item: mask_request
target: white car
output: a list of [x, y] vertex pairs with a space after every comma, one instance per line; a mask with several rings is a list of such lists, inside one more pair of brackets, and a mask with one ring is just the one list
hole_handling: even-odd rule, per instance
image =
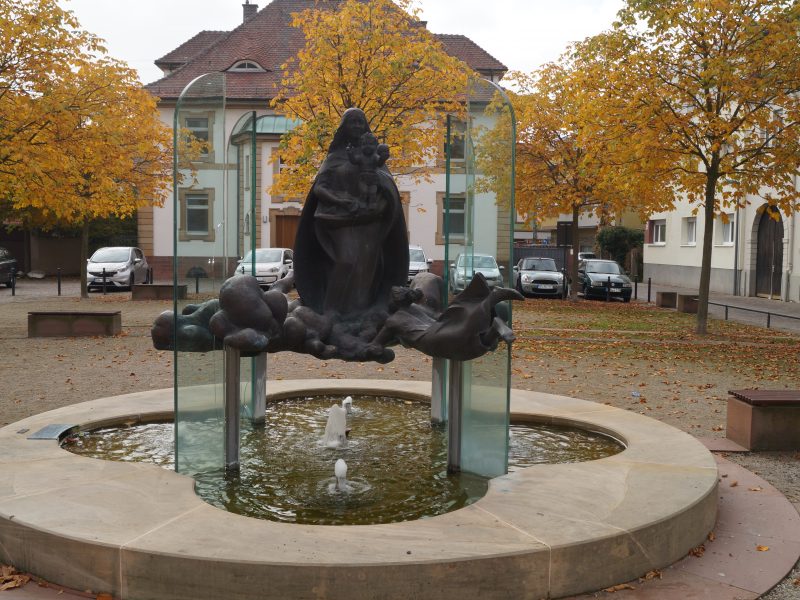
[[87, 284], [89, 290], [102, 290], [105, 282], [106, 289], [125, 288], [130, 288], [137, 283], [149, 283], [149, 266], [142, 251], [135, 247], [104, 247], [95, 251], [87, 261]]
[[260, 286], [268, 287], [288, 275], [293, 268], [293, 250], [286, 248], [258, 248], [255, 252], [255, 270], [253, 274], [253, 255], [249, 250], [237, 264], [236, 269], [236, 274], [250, 274], [255, 276]]
[[472, 279], [475, 273], [478, 272], [484, 276], [489, 287], [503, 286], [502, 266], [498, 266], [494, 257], [490, 255], [474, 253], [476, 254], [459, 254], [454, 263], [451, 263], [449, 273], [449, 283], [450, 291], [455, 294], [459, 293], [465, 289]]
[[409, 246], [409, 259], [408, 280], [409, 284], [413, 278], [419, 273], [430, 271], [430, 267], [433, 262], [433, 260], [426, 257], [423, 249], [419, 246]]

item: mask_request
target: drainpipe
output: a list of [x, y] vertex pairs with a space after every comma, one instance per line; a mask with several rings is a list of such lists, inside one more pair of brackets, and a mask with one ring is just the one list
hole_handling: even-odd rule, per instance
[[738, 264], [739, 252], [739, 232], [740, 228], [739, 217], [739, 207], [737, 203], [735, 211], [735, 230], [734, 243], [733, 288], [733, 296], [739, 296], [739, 268]]
[[[788, 228], [788, 257], [787, 266], [784, 272], [784, 277], [782, 289], [782, 299], [785, 301], [790, 301], [790, 287], [791, 275], [793, 271], [794, 244], [796, 221], [796, 211], [792, 211], [789, 221]], [[798, 177], [795, 173], [794, 180], [795, 190], [798, 190]]]

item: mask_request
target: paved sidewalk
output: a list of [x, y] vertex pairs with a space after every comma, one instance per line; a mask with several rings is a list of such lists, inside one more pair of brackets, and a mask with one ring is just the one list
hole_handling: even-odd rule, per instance
[[[710, 302], [728, 305], [728, 320], [764, 327], [767, 325], [767, 312], [770, 313], [770, 328], [793, 332], [800, 333], [800, 302], [785, 302], [778, 299], [739, 296], [710, 292]], [[650, 292], [650, 299], [654, 304], [657, 291], [672, 291], [683, 294], [697, 293], [697, 289], [661, 285], [653, 283]], [[725, 309], [721, 306], [709, 305], [709, 316], [714, 319], [725, 319]], [[647, 282], [638, 283], [638, 300], [647, 302], [648, 293]], [[751, 312], [753, 310], [762, 312]]]

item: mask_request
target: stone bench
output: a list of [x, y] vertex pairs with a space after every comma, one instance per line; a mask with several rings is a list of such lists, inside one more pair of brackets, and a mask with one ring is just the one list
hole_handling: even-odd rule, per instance
[[666, 308], [676, 308], [677, 304], [677, 292], [670, 292], [660, 291], [656, 293], [656, 306]]
[[37, 311], [28, 313], [28, 337], [70, 337], [93, 336], [113, 336], [121, 333], [121, 311], [98, 311], [94, 312], [80, 311]]
[[800, 390], [734, 390], [728, 392], [732, 397], [728, 399], [726, 437], [749, 450], [800, 450]]
[[676, 308], [678, 312], [697, 314], [698, 309], [698, 294], [677, 294]]
[[[131, 300], [162, 300], [173, 299], [173, 284], [157, 284], [137, 284], [133, 286]], [[177, 287], [177, 299], [187, 299], [187, 284], [179, 284]]]

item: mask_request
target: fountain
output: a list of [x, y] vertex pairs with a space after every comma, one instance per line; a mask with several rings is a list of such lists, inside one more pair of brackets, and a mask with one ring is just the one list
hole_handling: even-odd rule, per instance
[[[160, 315], [152, 327], [154, 346], [175, 351], [176, 389], [134, 393], [57, 409], [0, 429], [0, 559], [67, 586], [110, 592], [124, 599], [319, 598], [357, 600], [362, 598], [489, 599], [560, 597], [603, 588], [669, 565], [703, 540], [715, 522], [717, 473], [712, 456], [691, 436], [641, 415], [581, 400], [509, 388], [510, 302], [519, 296], [514, 290], [490, 286], [479, 273], [462, 293], [448, 300], [442, 280], [428, 275], [407, 285], [408, 244], [399, 195], [383, 159], [354, 165], [349, 158], [369, 128], [361, 110], [347, 111], [303, 208], [297, 236], [294, 275], [264, 293], [251, 275], [234, 276], [221, 286], [218, 298]], [[201, 501], [191, 474], [221, 472], [220, 504], [231, 504], [230, 489], [241, 483], [248, 467], [240, 452], [242, 416], [258, 428], [265, 420], [266, 402], [347, 395], [388, 397], [430, 406], [429, 421], [448, 437], [442, 478], [473, 474], [491, 478], [484, 494], [471, 502], [428, 518], [346, 527], [277, 522], [240, 516]], [[397, 343], [433, 357], [432, 382], [369, 380], [285, 380], [265, 382], [267, 353], [293, 350], [325, 360], [390, 363]], [[67, 435], [113, 425], [166, 421], [175, 421], [175, 472], [148, 465], [94, 460], [65, 452], [58, 444]], [[569, 426], [611, 436], [626, 446], [619, 454], [584, 462], [526, 466], [507, 473], [509, 421]], [[330, 407], [323, 445], [347, 454], [357, 441], [346, 439], [347, 413], [353, 401]], [[347, 481], [347, 464], [337, 457], [331, 482], [329, 452], [325, 480], [332, 484], [335, 498], [359, 496], [360, 469]], [[474, 201], [474, 153], [468, 127], [464, 189], [468, 203]], [[461, 248], [474, 252], [482, 242], [470, 229]], [[365, 167], [371, 169], [367, 191], [359, 188]], [[301, 299], [286, 296], [293, 281]], [[401, 464], [379, 464], [383, 471], [398, 470]], [[482, 219], [470, 218], [470, 227], [478, 227]]]
[[336, 448], [343, 447], [347, 444], [346, 435], [346, 420], [347, 410], [337, 405], [332, 405], [329, 410], [327, 423], [325, 428], [324, 443], [327, 448]]

